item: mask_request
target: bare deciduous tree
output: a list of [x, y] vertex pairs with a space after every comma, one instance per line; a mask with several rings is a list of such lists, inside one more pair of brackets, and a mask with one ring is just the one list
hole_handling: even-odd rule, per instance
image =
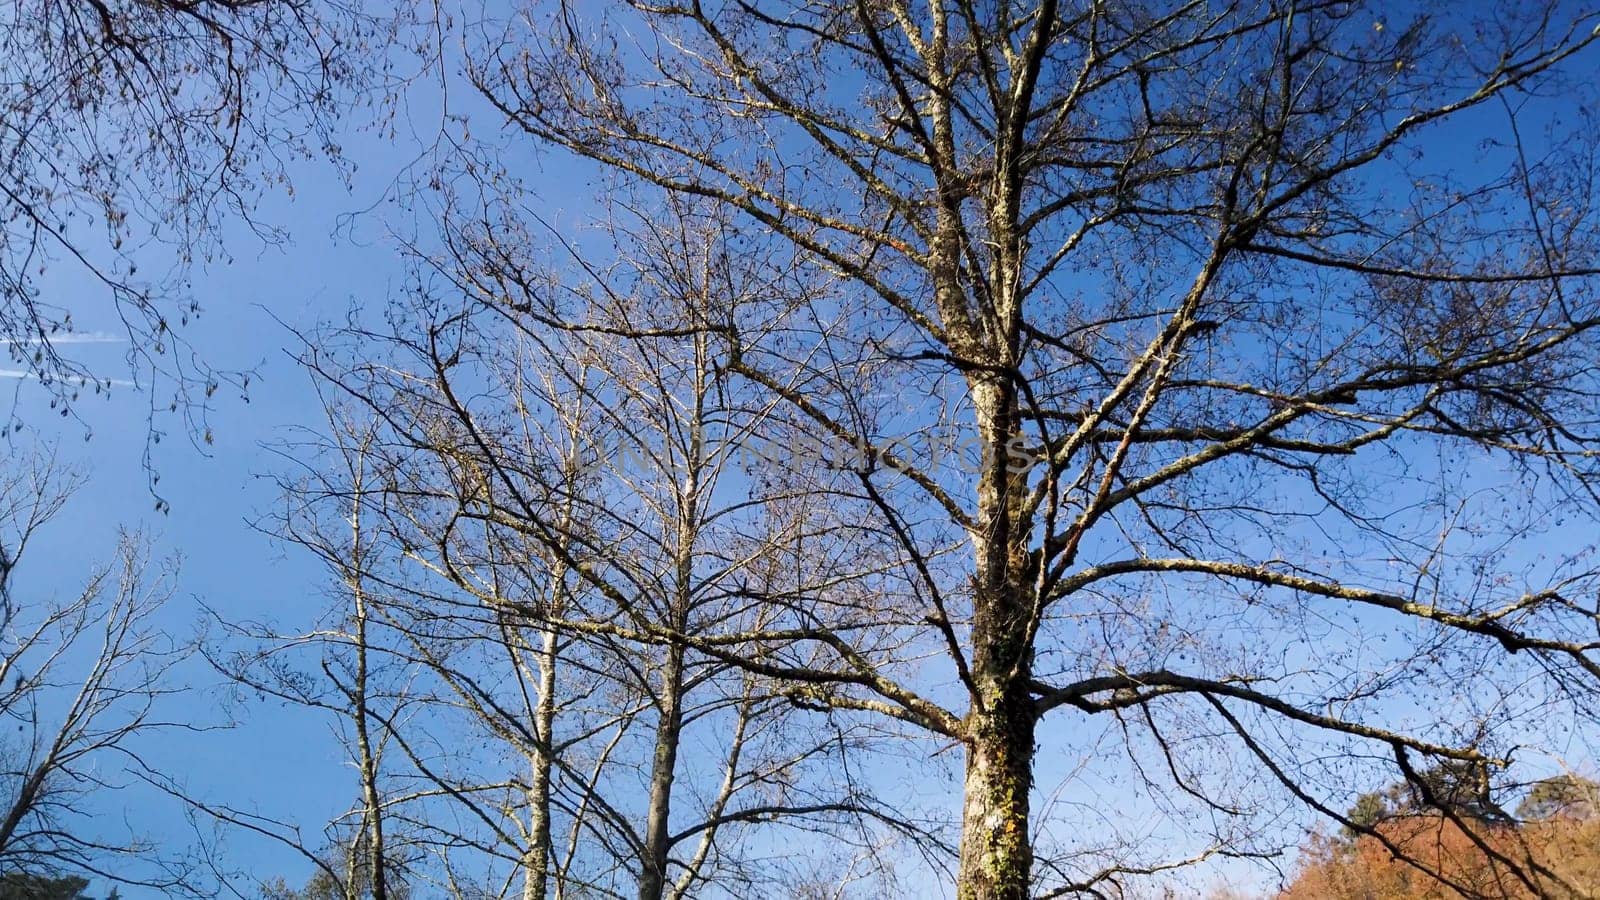
[[[535, 3], [469, 34], [470, 77], [516, 131], [596, 165], [608, 178], [718, 205], [750, 253], [787, 254], [824, 289], [751, 329], [747, 316], [709, 306], [692, 327], [715, 341], [733, 384], [770, 399], [817, 439], [865, 449], [861, 487], [920, 580], [920, 646], [944, 654], [941, 673], [882, 654], [839, 620], [715, 642], [724, 657], [814, 688], [819, 702], [878, 710], [959, 742], [967, 754], [958, 895], [965, 900], [1116, 894], [1130, 880], [1220, 853], [1269, 852], [1238, 830], [1296, 804], [1339, 820], [1359, 760], [1384, 765], [1427, 790], [1421, 771], [1448, 760], [1493, 778], [1517, 733], [1584, 713], [1600, 672], [1592, 634], [1594, 571], [1586, 557], [1535, 558], [1556, 517], [1592, 514], [1596, 409], [1596, 153], [1581, 72], [1593, 67], [1596, 18], [1561, 2], [1412, 13], [1352, 2], [1109, 3], [848, 0]], [[1067, 753], [1093, 765], [1118, 746], [1150, 804], [1196, 847], [1096, 858], [1056, 836], [1092, 781], [1067, 773], [1061, 793], [1038, 782]], [[655, 322], [612, 320], [490, 266], [472, 291], [554, 333], [653, 336]], [[962, 429], [958, 452], [936, 462], [896, 439], [952, 424]], [[778, 640], [816, 650], [808, 662], [764, 663]], [[1554, 873], [1507, 866], [1527, 889], [1547, 890]], [[967, 543], [966, 566], [943, 565], [952, 535]]]
[[387, 762], [391, 723], [413, 715], [412, 673], [376, 643], [373, 588], [375, 560], [387, 553], [382, 530], [370, 526], [375, 496], [381, 497], [386, 472], [377, 464], [373, 430], [343, 417], [330, 406], [326, 422], [328, 439], [313, 450], [302, 443], [282, 448], [283, 459], [297, 462], [295, 473], [284, 478], [284, 509], [272, 525], [281, 538], [316, 557], [333, 579], [327, 615], [314, 628], [286, 635], [273, 623], [234, 621], [218, 615], [227, 638], [204, 648], [213, 668], [239, 690], [284, 701], [302, 709], [329, 715], [355, 773], [355, 803], [311, 837], [291, 816], [281, 819], [261, 814], [259, 798], [249, 805], [195, 798], [169, 783], [159, 785], [209, 820], [233, 831], [263, 837], [295, 851], [314, 868], [311, 880], [298, 892], [280, 880], [265, 883], [269, 896], [389, 900], [411, 896], [407, 870], [423, 853], [415, 836], [395, 834], [395, 794], [396, 766]]
[[146, 543], [135, 534], [122, 535], [114, 562], [89, 569], [76, 592], [57, 598], [53, 586], [16, 587], [12, 574], [30, 538], [62, 509], [79, 482], [47, 456], [15, 461], [0, 483], [0, 546], [4, 551], [4, 616], [0, 628], [0, 719], [6, 726], [0, 750], [0, 871], [37, 876], [70, 873], [159, 889], [171, 895], [194, 895], [191, 875], [174, 855], [136, 838], [122, 838], [96, 821], [92, 808], [109, 809], [120, 788], [149, 774], [143, 741], [159, 730], [199, 728], [200, 722], [166, 718], [170, 697], [180, 690], [171, 673], [188, 651], [166, 633], [158, 618], [173, 589], [173, 570], [150, 560]]
[[[730, 266], [719, 221], [682, 206], [671, 219], [633, 221], [641, 231], [600, 234], [628, 252], [610, 271], [559, 278], [529, 255], [533, 244], [488, 226], [460, 234], [390, 333], [344, 332], [358, 341], [347, 354], [328, 338], [316, 341], [309, 363], [380, 423], [389, 481], [383, 502], [391, 544], [405, 557], [387, 568], [383, 614], [399, 643], [388, 652], [434, 672], [466, 733], [485, 732], [528, 774], [501, 775], [473, 752], [450, 761], [412, 756], [412, 766], [432, 779], [426, 790], [464, 804], [487, 833], [479, 848], [520, 865], [525, 897], [628, 893], [647, 899], [756, 892], [794, 876], [797, 858], [738, 849], [764, 845], [792, 827], [834, 836], [825, 856], [858, 855], [859, 879], [887, 874], [880, 853], [892, 836], [911, 836], [937, 860], [940, 845], [914, 812], [888, 810], [854, 768], [856, 745], [882, 729], [857, 717], [834, 717], [808, 687], [784, 679], [792, 665], [750, 666], [721, 649], [765, 634], [794, 647], [781, 633], [845, 609], [874, 654], [892, 655], [896, 630], [872, 586], [896, 581], [899, 561], [879, 554], [879, 542], [845, 539], [852, 529], [839, 507], [858, 499], [763, 472], [746, 452], [776, 404], [730, 388], [724, 344], [699, 323], [761, 296], [769, 268]], [[495, 278], [538, 280], [609, 322], [593, 331], [551, 333], [539, 323], [548, 310], [520, 309], [484, 293]], [[402, 748], [447, 747], [438, 731], [425, 744], [414, 721], [395, 732]], [[454, 819], [440, 838], [471, 842]]]

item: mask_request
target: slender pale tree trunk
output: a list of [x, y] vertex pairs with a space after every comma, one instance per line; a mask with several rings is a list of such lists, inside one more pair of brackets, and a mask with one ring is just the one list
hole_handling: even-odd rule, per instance
[[[645, 845], [639, 880], [638, 900], [663, 900], [670, 883], [667, 870], [670, 852], [670, 814], [677, 758], [683, 725], [685, 649], [680, 643], [669, 644], [663, 660], [659, 701], [659, 719], [651, 768], [649, 803], [644, 836]], [[704, 444], [705, 397], [709, 386], [709, 365], [703, 340], [696, 343], [694, 403], [687, 423], [689, 435], [684, 458], [684, 475], [677, 497], [676, 548], [673, 592], [668, 619], [671, 627], [681, 633], [686, 629], [693, 600], [695, 547], [700, 525], [699, 513]]]
[[368, 685], [368, 654], [366, 636], [367, 619], [364, 594], [357, 581], [356, 591], [356, 671], [354, 693], [356, 699], [355, 722], [363, 795], [370, 841], [366, 864], [370, 870], [372, 900], [387, 900], [388, 896], [382, 804], [378, 783], [377, 758], [369, 730]]
[[644, 839], [645, 845], [640, 873], [638, 896], [641, 900], [661, 900], [665, 895], [670, 844], [669, 830], [672, 793], [683, 718], [683, 703], [684, 651], [679, 645], [668, 647], [662, 671], [660, 695], [660, 716], [651, 768], [648, 806]]
[[[358, 861], [369, 869], [370, 890], [373, 900], [388, 900], [387, 853], [383, 823], [384, 813], [378, 781], [378, 756], [370, 733], [369, 656], [368, 631], [369, 612], [364, 580], [366, 555], [363, 540], [362, 513], [365, 500], [365, 445], [356, 455], [355, 488], [350, 520], [352, 543], [347, 579], [353, 605], [355, 657], [354, 683], [351, 692], [367, 833], [366, 851], [368, 859]], [[346, 886], [351, 893], [359, 892], [361, 880], [352, 872]], [[357, 841], [357, 853], [362, 842]]]
[[523, 857], [523, 900], [546, 900], [549, 890], [551, 834], [550, 807], [553, 744], [553, 725], [555, 714], [555, 676], [559, 641], [554, 630], [545, 629], [538, 655], [539, 693], [535, 710], [535, 730], [540, 745], [530, 760], [529, 785], [527, 796], [529, 811], [528, 844]]

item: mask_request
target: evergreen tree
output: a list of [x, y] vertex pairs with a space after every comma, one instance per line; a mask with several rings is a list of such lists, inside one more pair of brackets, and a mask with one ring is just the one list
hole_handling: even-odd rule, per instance
[[1536, 782], [1516, 810], [1517, 818], [1523, 820], [1545, 820], [1559, 816], [1584, 819], [1593, 817], [1600, 806], [1600, 783], [1577, 775], [1564, 774]]
[[89, 900], [81, 894], [90, 884], [86, 879], [76, 876], [55, 876], [18, 872], [12, 872], [0, 877], [0, 900]]

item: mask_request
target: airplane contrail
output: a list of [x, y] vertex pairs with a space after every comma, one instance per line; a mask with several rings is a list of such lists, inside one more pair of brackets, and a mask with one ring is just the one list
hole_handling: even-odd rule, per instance
[[[88, 386], [88, 382], [92, 381], [103, 386], [113, 386], [134, 388], [138, 386], [135, 382], [123, 379], [108, 379], [89, 376], [85, 376], [85, 382], [84, 386]], [[35, 373], [27, 370], [13, 369], [0, 369], [0, 378], [24, 379], [29, 380], [39, 380], [39, 376]]]
[[124, 343], [128, 342], [128, 337], [100, 332], [80, 332], [50, 336], [46, 338], [37, 337], [16, 339], [12, 338], [0, 338], [0, 345], [9, 346], [50, 344], [55, 345], [80, 344]]

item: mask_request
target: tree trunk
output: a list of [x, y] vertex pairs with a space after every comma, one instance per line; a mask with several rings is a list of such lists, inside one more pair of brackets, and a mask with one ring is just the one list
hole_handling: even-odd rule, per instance
[[[667, 870], [670, 854], [670, 811], [677, 759], [683, 725], [685, 646], [675, 642], [667, 646], [662, 668], [658, 724], [650, 777], [649, 800], [639, 880], [638, 900], [663, 900], [669, 883]], [[699, 516], [701, 479], [706, 461], [703, 455], [705, 444], [705, 402], [710, 386], [711, 369], [703, 336], [696, 339], [695, 350], [693, 409], [687, 423], [689, 431], [688, 454], [684, 462], [682, 487], [677, 496], [675, 586], [665, 620], [672, 629], [680, 633], [687, 629], [693, 601], [696, 544], [701, 524]]]
[[1015, 691], [1013, 698], [998, 698], [992, 712], [976, 713], [971, 720], [967, 752], [958, 894], [959, 900], [1028, 900], [1032, 855], [1029, 820], [1032, 757], [1034, 748], [1034, 717], [1026, 691]]
[[1029, 814], [1036, 711], [1028, 685], [1031, 678], [1033, 597], [1029, 583], [1028, 525], [1020, 502], [1025, 494], [1027, 473], [1010, 471], [1006, 448], [1015, 430], [1016, 402], [1009, 383], [985, 374], [972, 379], [971, 386], [978, 431], [989, 453], [978, 483], [978, 522], [974, 542], [975, 558], [971, 661], [972, 695], [966, 735], [967, 755], [960, 862], [957, 889], [958, 900], [1028, 900], [1032, 861]]
[[530, 783], [528, 791], [529, 817], [528, 845], [524, 853], [523, 900], [545, 900], [548, 894], [551, 838], [551, 825], [549, 813], [555, 703], [555, 671], [558, 651], [557, 634], [552, 630], [544, 630], [542, 644], [538, 652], [539, 692], [535, 714], [536, 735], [540, 744], [539, 751], [530, 761]]
[[378, 782], [377, 760], [369, 730], [367, 621], [364, 592], [358, 578], [352, 581], [355, 594], [357, 668], [353, 690], [355, 720], [365, 816], [364, 826], [368, 831], [370, 843], [367, 849], [369, 858], [363, 862], [369, 868], [370, 890], [373, 900], [386, 900], [389, 896], [387, 881], [387, 864], [383, 817], [384, 813]]
[[668, 648], [663, 669], [660, 702], [660, 720], [657, 728], [655, 749], [652, 761], [645, 839], [640, 870], [638, 900], [662, 900], [665, 892], [670, 845], [669, 827], [671, 798], [682, 722], [682, 692], [684, 653], [682, 646], [673, 645]]
[[[355, 631], [356, 673], [350, 696], [357, 739], [361, 784], [365, 811], [362, 824], [365, 831], [367, 860], [351, 859], [353, 866], [365, 865], [369, 869], [366, 879], [358, 879], [353, 871], [346, 885], [347, 892], [354, 894], [360, 890], [359, 881], [366, 880], [373, 900], [388, 900], [387, 853], [384, 830], [384, 811], [378, 781], [378, 760], [370, 732], [368, 609], [364, 586], [365, 562], [362, 523], [365, 472], [362, 468], [355, 475], [355, 496], [350, 519], [352, 539], [349, 568], [346, 578], [353, 605]], [[358, 838], [354, 850], [359, 853], [362, 841]], [[364, 463], [364, 450], [358, 458]]]

